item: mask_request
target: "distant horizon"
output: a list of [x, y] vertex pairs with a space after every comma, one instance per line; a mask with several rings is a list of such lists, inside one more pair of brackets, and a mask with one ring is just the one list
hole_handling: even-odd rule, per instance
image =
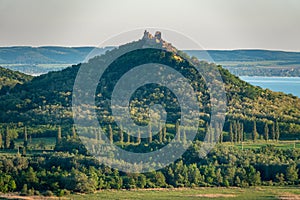
[[[255, 48], [243, 48], [229, 49], [225, 49], [219, 48], [221, 49], [179, 49], [182, 50], [200, 50], [207, 51], [205, 50], [212, 51], [234, 51], [251, 50], [257, 50], [270, 51], [287, 52], [291, 52], [300, 53], [300, 50], [293, 50], [277, 49], [273, 49]], [[73, 46], [55, 45], [43, 45], [39, 46], [21, 45], [14, 45], [10, 46], [0, 46], [0, 48], [8, 48], [25, 47], [38, 48], [51, 47], [55, 47], [72, 48], [100, 48], [100, 47], [88, 45], [77, 46]], [[117, 47], [118, 45], [114, 46], [104, 46], [107, 47]]]

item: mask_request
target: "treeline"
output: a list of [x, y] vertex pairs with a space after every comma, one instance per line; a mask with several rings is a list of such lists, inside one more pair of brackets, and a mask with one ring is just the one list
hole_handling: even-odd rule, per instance
[[[249, 123], [237, 120], [229, 120], [225, 125], [223, 130], [222, 124], [217, 123], [213, 126], [206, 123], [204, 128], [199, 127], [195, 140], [203, 141], [206, 135], [207, 141], [213, 143], [213, 142], [220, 143], [224, 142], [239, 143], [251, 140], [254, 142], [259, 139], [267, 142], [271, 140], [276, 141], [280, 140], [280, 129], [278, 121], [272, 122], [267, 121], [263, 122], [254, 120]], [[120, 128], [109, 125], [107, 127], [105, 135], [100, 135], [100, 132], [94, 132], [89, 134], [94, 134], [95, 143], [103, 141], [103, 137], [107, 137], [111, 143], [115, 143], [120, 146], [126, 148], [131, 148], [133, 145], [139, 152], [145, 150], [145, 144], [153, 144], [148, 148], [159, 148], [163, 145], [165, 145], [174, 139], [179, 142], [187, 143], [186, 129], [190, 129], [192, 127], [181, 127], [178, 120], [174, 125], [168, 124], [163, 127], [159, 127], [159, 132], [154, 134], [150, 124], [147, 135], [148, 139], [141, 139], [141, 133], [139, 130], [137, 137], [131, 136], [130, 134], [123, 132]], [[22, 154], [25, 155], [28, 145], [28, 140], [32, 142], [32, 137], [36, 137], [41, 135], [32, 132], [33, 128], [29, 126], [4, 126], [0, 132], [0, 149], [15, 149], [15, 139], [23, 139], [23, 145], [17, 147]], [[74, 126], [66, 126], [62, 128], [60, 125], [55, 127], [51, 127], [44, 135], [44, 137], [56, 137], [58, 142], [56, 143], [55, 150], [72, 152], [76, 149], [83, 154], [86, 154], [86, 151], [78, 137]], [[257, 127], [257, 123], [260, 123], [260, 131]], [[248, 130], [245, 130], [244, 123], [246, 124]], [[87, 127], [86, 134], [89, 130]]]
[[[278, 141], [280, 138], [280, 130], [278, 121], [272, 122], [262, 122], [263, 128], [260, 132], [258, 131], [257, 126], [257, 121], [253, 119], [252, 125], [251, 123], [252, 131], [247, 133], [244, 130], [244, 123], [239, 121], [240, 120], [231, 120], [229, 123], [229, 136], [229, 141], [232, 143], [240, 143], [244, 141], [251, 140], [254, 142], [259, 139], [264, 139], [267, 143], [269, 140]], [[220, 137], [220, 141], [223, 141], [222, 137], [221, 139]], [[249, 131], [250, 127], [248, 127]]]
[[202, 186], [206, 187], [211, 186], [230, 186], [245, 187], [261, 185], [294, 185], [300, 183], [299, 176], [299, 167], [300, 151], [296, 149], [290, 150], [284, 150], [276, 149], [271, 146], [266, 147], [256, 150], [241, 150], [224, 145], [220, 145], [205, 158], [199, 158], [196, 152], [201, 144], [196, 142], [184, 156], [175, 163], [168, 166], [160, 170], [142, 174], [132, 174], [121, 172], [102, 165], [94, 158], [77, 154], [62, 152], [29, 157], [23, 157], [19, 154], [15, 156], [6, 156], [2, 155], [0, 161], [0, 191], [5, 193], [10, 192], [17, 191], [24, 195], [42, 194], [47, 195], [56, 195], [60, 196], [74, 192], [88, 193], [103, 189], [122, 189], [145, 188], [194, 187]]

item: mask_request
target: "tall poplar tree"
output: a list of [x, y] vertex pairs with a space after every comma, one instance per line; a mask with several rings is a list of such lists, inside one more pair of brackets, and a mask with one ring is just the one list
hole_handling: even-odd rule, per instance
[[257, 133], [256, 120], [253, 121], [253, 127], [252, 136], [254, 143], [257, 139]]
[[266, 141], [267, 142], [268, 142], [269, 136], [269, 130], [268, 125], [269, 124], [265, 123], [264, 130], [264, 137]]

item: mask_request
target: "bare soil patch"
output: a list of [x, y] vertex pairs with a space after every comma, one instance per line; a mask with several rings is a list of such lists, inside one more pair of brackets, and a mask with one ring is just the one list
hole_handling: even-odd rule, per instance
[[232, 198], [237, 196], [233, 194], [197, 194], [195, 195], [189, 195], [189, 196], [194, 197], [198, 197], [213, 198]]
[[278, 197], [280, 200], [300, 200], [300, 195], [288, 193], [285, 193], [281, 195]]
[[12, 200], [51, 200], [62, 199], [66, 199], [68, 198], [59, 197], [61, 198], [57, 197], [53, 197], [39, 196], [22, 196], [15, 194], [2, 194], [1, 196], [0, 194], [0, 198], [2, 198]]

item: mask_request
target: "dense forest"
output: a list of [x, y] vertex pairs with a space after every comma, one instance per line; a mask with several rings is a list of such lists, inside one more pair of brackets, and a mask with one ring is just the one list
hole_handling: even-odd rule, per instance
[[281, 150], [275, 149], [271, 146], [256, 150], [240, 150], [222, 145], [217, 146], [206, 158], [199, 159], [196, 152], [199, 145], [196, 141], [184, 156], [175, 163], [160, 170], [141, 174], [134, 174], [124, 173], [99, 164], [99, 161], [91, 157], [78, 154], [60, 152], [43, 154], [38, 156], [22, 156], [19, 154], [15, 156], [7, 156], [1, 155], [0, 168], [1, 173], [0, 178], [0, 188], [1, 192], [6, 192], [19, 191], [24, 195], [42, 194], [47, 195], [56, 195], [60, 196], [74, 192], [93, 192], [100, 189], [117, 189], [182, 187], [217, 186], [222, 186], [227, 187], [231, 186], [244, 187], [264, 185], [272, 186], [275, 185], [292, 185], [299, 184], [299, 166], [300, 150]]
[[[247, 187], [258, 185], [289, 185], [299, 184], [299, 164], [300, 153], [299, 149], [278, 149], [271, 144], [259, 149], [240, 149], [228, 144], [240, 144], [251, 141], [254, 145], [258, 140], [273, 143], [283, 140], [296, 140], [300, 135], [300, 99], [294, 96], [268, 90], [253, 86], [241, 80], [220, 66], [208, 63], [189, 56], [166, 43], [161, 44], [168, 49], [156, 49], [147, 43], [147, 48], [140, 49], [148, 40], [143, 39], [119, 47], [92, 58], [89, 62], [72, 66], [57, 72], [51, 72], [34, 78], [2, 68], [1, 72], [10, 78], [0, 90], [0, 126], [1, 130], [0, 139], [1, 152], [0, 165], [0, 186], [1, 192], [19, 191], [23, 195], [39, 194], [60, 196], [73, 192], [91, 192], [101, 189], [120, 189], [168, 187], [229, 186]], [[200, 118], [196, 136], [193, 141], [187, 141], [188, 132], [194, 127], [179, 127], [181, 111], [176, 96], [168, 88], [153, 84], [138, 88], [131, 98], [130, 106], [133, 121], [141, 125], [149, 124], [149, 105], [161, 104], [167, 112], [166, 124], [160, 128], [158, 133], [153, 133], [150, 127], [147, 133], [149, 138], [136, 137], [126, 133], [114, 121], [122, 116], [112, 116], [109, 102], [114, 87], [122, 75], [134, 67], [146, 63], [157, 63], [170, 66], [190, 80], [190, 84], [196, 92], [199, 103]], [[97, 143], [105, 144], [104, 137], [109, 138], [109, 142], [127, 151], [136, 152], [149, 152], [157, 150], [175, 140], [178, 144], [189, 148], [176, 162], [160, 170], [140, 174], [122, 172], [105, 166], [92, 156]], [[103, 64], [104, 60], [132, 48], [138, 49], [124, 54], [114, 61], [104, 73], [99, 81], [95, 96], [97, 119], [105, 131], [102, 135], [97, 132], [88, 132], [94, 127], [83, 127], [88, 137], [92, 150], [81, 144], [86, 135], [78, 135], [72, 112], [72, 92], [75, 79], [80, 66], [88, 69]], [[212, 100], [208, 90], [208, 86], [203, 77], [196, 72], [193, 63], [208, 70], [217, 69], [221, 76], [225, 85], [227, 102], [218, 102], [227, 106], [225, 123], [210, 124]], [[47, 150], [40, 142], [38, 151], [28, 148], [32, 141], [40, 138], [56, 138], [55, 145]], [[207, 142], [218, 142], [217, 146], [205, 157], [199, 157], [199, 150], [206, 135]], [[116, 155], [109, 153], [109, 147], [100, 150], [113, 160]], [[82, 113], [88, 113], [89, 104], [80, 106]], [[79, 91], [78, 95], [86, 95], [85, 91]], [[218, 132], [220, 137], [213, 137]], [[214, 84], [220, 84], [217, 79]], [[86, 73], [92, 73], [89, 69]]]
[[[72, 91], [75, 78], [78, 70], [81, 64], [78, 64], [58, 72], [51, 72], [47, 74], [35, 77], [30, 81], [17, 85], [9, 90], [1, 90], [0, 103], [1, 108], [0, 112], [2, 127], [4, 128], [6, 124], [10, 125], [11, 123], [15, 124], [22, 123], [26, 125], [43, 127], [48, 124], [52, 126], [59, 125], [69, 127], [73, 124], [71, 105], [72, 103]], [[202, 62], [203, 67], [217, 67], [224, 81], [227, 94], [227, 112], [224, 130], [229, 133], [229, 121], [238, 121], [244, 124], [246, 135], [250, 138], [253, 127], [254, 121], [256, 121], [258, 133], [263, 135], [265, 123], [271, 128], [277, 120], [281, 131], [281, 139], [296, 139], [300, 130], [300, 112], [299, 108], [300, 101], [297, 97], [278, 92], [274, 92], [267, 89], [265, 90], [251, 85], [241, 80], [222, 67]], [[171, 53], [167, 54], [162, 52], [164, 57], [158, 52], [150, 57], [142, 56], [144, 62], [151, 62], [151, 59], [164, 63], [169, 62], [173, 63], [178, 69], [188, 64], [183, 61], [181, 62], [175, 59]], [[209, 98], [207, 92], [203, 89], [206, 85], [200, 80], [193, 80], [193, 85], [197, 85], [199, 91], [198, 95], [201, 96], [204, 107]], [[108, 74], [110, 80], [114, 80], [116, 74], [122, 74], [121, 66], [129, 60], [120, 60], [124, 63], [117, 63], [115, 74]], [[159, 91], [153, 95], [157, 102], [163, 100], [158, 98], [163, 91]], [[208, 115], [204, 115], [201, 122], [203, 129]], [[103, 58], [100, 56], [91, 61], [96, 63]], [[170, 101], [173, 97], [165, 96], [166, 100]], [[102, 56], [109, 56], [109, 53]], [[135, 52], [136, 55], [141, 52]], [[202, 108], [205, 110], [210, 108]]]

